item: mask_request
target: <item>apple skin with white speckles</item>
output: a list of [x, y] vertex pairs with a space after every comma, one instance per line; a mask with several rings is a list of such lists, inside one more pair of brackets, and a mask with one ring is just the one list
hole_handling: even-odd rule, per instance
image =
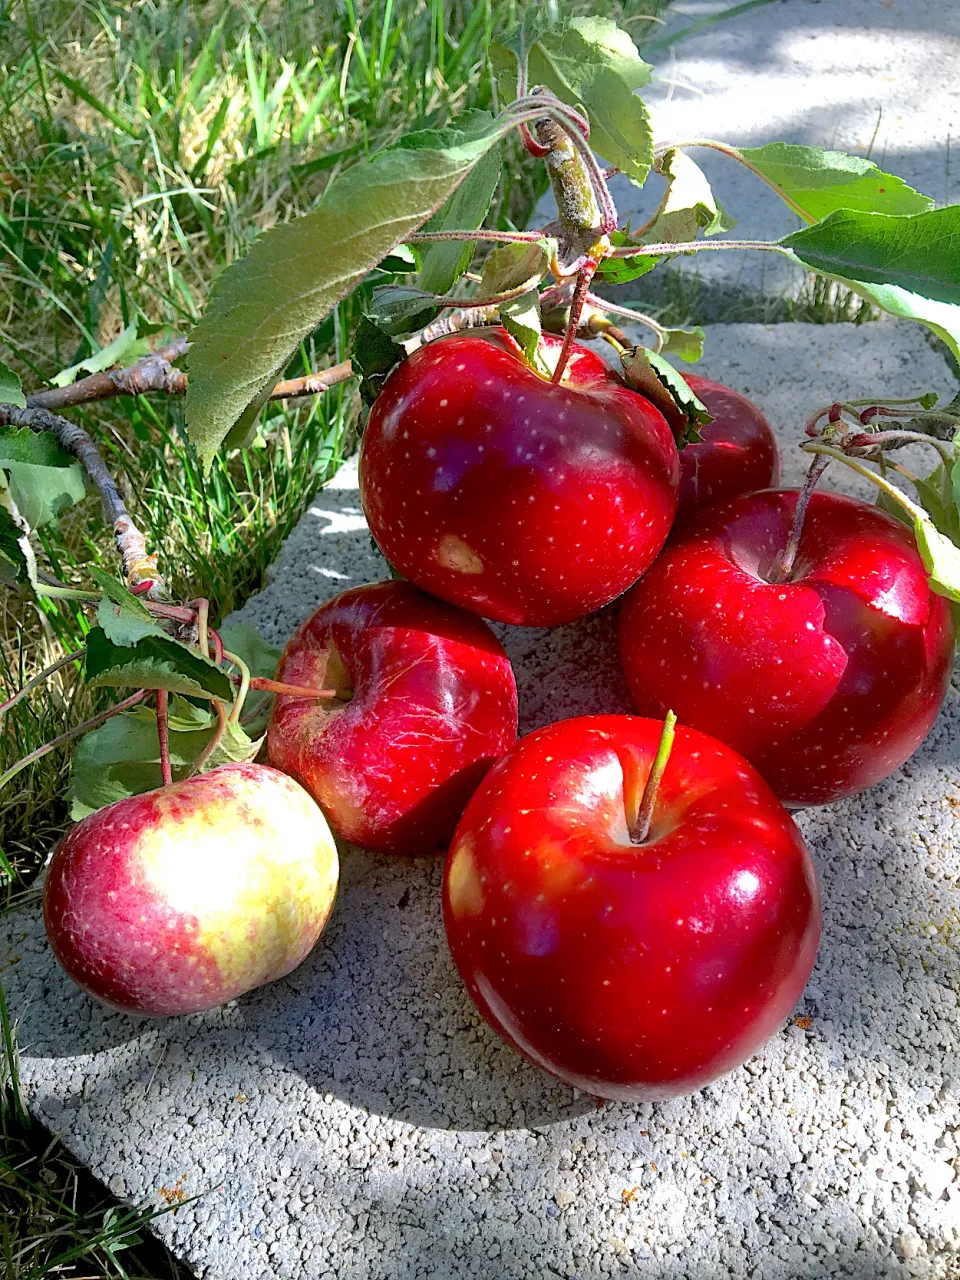
[[808, 508], [793, 571], [782, 585], [769, 580], [789, 537], [798, 491], [774, 489], [743, 496], [710, 509], [666, 551], [624, 601], [619, 625], [622, 664], [636, 705], [641, 714], [661, 715], [669, 706], [683, 722], [728, 742], [756, 766], [785, 805], [796, 807], [829, 803], [862, 790], [887, 777], [915, 751], [932, 727], [948, 688], [954, 653], [954, 621], [948, 601], [932, 592], [911, 533], [891, 516], [856, 498], [816, 490]]
[[267, 733], [269, 761], [298, 779], [318, 801], [338, 837], [373, 851], [395, 854], [427, 854], [446, 844], [470, 796], [493, 762], [516, 742], [518, 715], [516, 683], [509, 660], [490, 628], [481, 619], [423, 593], [409, 582], [390, 581], [349, 589], [319, 608], [290, 638], [280, 662], [277, 678], [298, 685], [337, 688], [342, 696], [328, 701], [278, 696]]
[[[371, 410], [361, 446], [359, 491], [372, 534], [386, 557], [404, 577], [441, 598], [486, 617], [526, 626], [554, 626], [595, 612], [626, 590], [652, 561], [666, 539], [676, 511], [680, 461], [672, 434], [660, 411], [626, 384], [596, 353], [576, 343], [560, 386], [537, 375], [522, 359], [518, 345], [500, 328], [444, 338], [418, 349], [391, 373]], [[556, 359], [561, 340], [544, 334], [541, 347], [548, 362]]]
[[162, 1016], [193, 1013], [221, 1005], [258, 986], [286, 975], [304, 960], [320, 937], [333, 905], [338, 884], [338, 854], [321, 810], [301, 786], [276, 770], [253, 763], [228, 764], [164, 788], [115, 802], [81, 820], [61, 841], [53, 856], [44, 887], [44, 917], [48, 937], [59, 963], [80, 987], [107, 1005], [135, 1015]]
[[492, 769], [467, 808], [451, 844], [443, 884], [444, 923], [454, 963], [484, 1019], [512, 1046], [549, 1073], [588, 1093], [613, 1100], [654, 1100], [692, 1093], [749, 1059], [777, 1029], [795, 1006], [814, 964], [822, 924], [815, 869], [795, 824], [754, 769], [735, 752], [708, 736], [680, 726], [658, 791], [647, 841], [633, 844], [627, 827], [628, 794], [641, 795], [661, 737], [661, 721], [612, 715], [565, 720], [528, 735]]
[[759, 408], [744, 395], [725, 385], [698, 375], [684, 373], [685, 380], [713, 416], [713, 421], [701, 428], [702, 440], [685, 446], [680, 452], [680, 484], [677, 516], [672, 532], [673, 538], [701, 510], [744, 493], [776, 486], [780, 477], [780, 458], [775, 436], [769, 423]]

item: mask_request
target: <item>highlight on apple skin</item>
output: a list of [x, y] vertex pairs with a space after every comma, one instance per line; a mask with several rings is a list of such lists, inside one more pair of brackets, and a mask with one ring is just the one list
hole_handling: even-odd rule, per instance
[[289, 973], [306, 958], [322, 933], [334, 903], [338, 880], [338, 852], [322, 813], [307, 792], [292, 779], [271, 768], [252, 763], [222, 765], [205, 774], [108, 805], [76, 824], [55, 849], [44, 887], [44, 917], [48, 937], [58, 962], [79, 986], [105, 1004], [127, 1013], [156, 1016], [192, 1013], [218, 1006]]
[[443, 886], [444, 921], [453, 961], [482, 1016], [505, 1041], [547, 1072], [592, 1095], [621, 1100], [663, 1099], [696, 1091], [752, 1057], [789, 1016], [813, 968], [821, 930], [820, 898], [814, 867], [795, 823], [756, 771], [730, 748], [702, 733], [679, 726], [661, 779], [647, 836], [635, 844], [631, 824], [659, 746], [662, 721], [605, 714], [561, 721], [528, 735], [491, 770], [464, 813], [448, 853]]

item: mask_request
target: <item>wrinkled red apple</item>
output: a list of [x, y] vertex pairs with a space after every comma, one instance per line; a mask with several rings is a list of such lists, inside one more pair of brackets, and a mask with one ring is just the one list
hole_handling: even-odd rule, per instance
[[712, 508], [671, 545], [626, 598], [619, 618], [622, 664], [637, 708], [644, 714], [661, 715], [669, 707], [685, 722], [727, 742], [754, 763], [784, 803], [793, 807], [833, 802], [879, 782], [903, 763], [926, 737], [944, 700], [953, 663], [954, 625], [949, 602], [932, 592], [911, 533], [895, 519], [861, 500], [819, 490], [811, 497], [793, 570], [782, 584], [771, 580], [792, 528], [796, 490], [766, 490]]
[[167, 787], [115, 802], [81, 820], [63, 839], [53, 855], [44, 888], [44, 912], [47, 935], [59, 963], [82, 989], [116, 1009], [140, 1015], [186, 1014], [212, 1008], [290, 972], [305, 959], [322, 932], [334, 902], [339, 877], [336, 847], [319, 807], [296, 782], [273, 769], [248, 763], [226, 765]]
[[662, 723], [630, 716], [591, 716], [556, 723], [527, 736], [490, 771], [464, 813], [451, 845], [444, 876], [444, 920], [453, 959], [477, 1008], [503, 1039], [549, 1073], [592, 1095], [630, 1100], [665, 1098], [699, 1089], [753, 1055], [789, 1015], [812, 970], [820, 933], [820, 904], [814, 868], [795, 824], [754, 769], [732, 750], [704, 734], [680, 727], [657, 794], [647, 840], [634, 844], [629, 828], [658, 747]]
[[744, 493], [777, 485], [780, 474], [780, 457], [772, 428], [760, 409], [745, 396], [729, 387], [701, 376], [684, 373], [684, 379], [713, 416], [713, 421], [701, 429], [702, 441], [687, 445], [680, 453], [680, 484], [678, 508], [674, 532], [688, 524], [693, 516], [704, 508]]
[[[522, 359], [518, 345], [501, 329], [444, 338], [419, 349], [392, 372], [372, 408], [362, 441], [360, 464], [361, 499], [372, 533], [387, 559], [408, 579], [437, 596], [489, 618], [530, 626], [552, 626], [586, 615], [609, 603], [636, 580], [664, 544], [675, 513], [680, 460], [671, 432], [659, 410], [625, 384], [598, 354], [576, 344], [559, 387], [538, 376]], [[543, 335], [544, 358], [556, 360], [561, 339]]]
[[328, 702], [278, 696], [268, 731], [269, 761], [298, 779], [319, 802], [338, 837], [369, 849], [392, 853], [428, 853], [447, 842], [470, 795], [493, 762], [516, 741], [517, 695], [512, 668], [502, 648], [484, 621], [422, 593], [410, 583], [394, 581], [349, 589], [324, 605], [293, 634], [282, 656], [277, 679], [303, 686], [336, 688], [341, 696]]

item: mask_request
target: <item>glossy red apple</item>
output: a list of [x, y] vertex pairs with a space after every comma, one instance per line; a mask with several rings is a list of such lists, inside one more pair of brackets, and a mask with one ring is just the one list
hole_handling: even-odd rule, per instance
[[659, 789], [647, 838], [641, 845], [631, 841], [630, 824], [658, 747], [662, 723], [630, 716], [591, 716], [555, 723], [524, 738], [491, 770], [463, 814], [449, 851], [443, 886], [444, 920], [452, 956], [468, 991], [485, 1019], [506, 1041], [542, 1068], [592, 1095], [630, 1100], [664, 1098], [697, 1090], [751, 1057], [788, 1016], [812, 971], [820, 933], [820, 905], [814, 866], [792, 820], [754, 769], [728, 747], [694, 730], [679, 728]]
[[954, 625], [948, 602], [931, 591], [912, 536], [897, 520], [861, 500], [825, 491], [812, 494], [793, 571], [783, 584], [770, 581], [788, 539], [798, 494], [793, 490], [768, 490], [735, 499], [705, 512], [698, 523], [668, 549], [625, 600], [620, 619], [621, 657], [633, 697], [640, 713], [660, 715], [669, 705], [683, 722], [717, 736], [750, 759], [787, 806], [822, 804], [853, 794], [888, 776], [912, 754], [930, 730], [946, 693], [953, 661]]
[[278, 680], [303, 686], [336, 688], [341, 696], [325, 702], [279, 695], [267, 730], [269, 761], [299, 780], [321, 805], [338, 837], [369, 849], [392, 853], [427, 853], [447, 843], [466, 802], [492, 763], [517, 740], [517, 694], [512, 668], [502, 648], [484, 621], [424, 594], [408, 582], [391, 581], [349, 589], [321, 607], [290, 637], [278, 669]]
[[701, 429], [702, 442], [687, 445], [680, 453], [680, 484], [678, 510], [674, 533], [702, 509], [740, 494], [777, 485], [780, 475], [780, 457], [772, 428], [760, 409], [745, 396], [729, 387], [701, 376], [684, 373], [684, 378], [713, 416], [713, 421]]
[[[631, 585], [651, 562], [667, 537], [676, 509], [679, 459], [671, 432], [660, 411], [626, 385], [598, 354], [576, 344], [560, 386], [542, 379], [525, 363], [515, 342], [501, 329], [449, 337], [420, 348], [392, 372], [370, 413], [361, 448], [360, 485], [363, 507], [374, 537], [388, 560], [407, 578], [437, 596], [487, 617], [529, 626], [552, 626], [581, 617], [607, 604]], [[544, 357], [555, 360], [561, 340], [544, 335]]]
[[338, 883], [338, 857], [333, 839], [318, 806], [296, 782], [271, 768], [249, 763], [226, 765], [158, 790], [115, 802], [83, 819], [66, 835], [54, 853], [43, 890], [46, 931], [58, 961], [77, 984], [108, 1005], [130, 1013], [155, 1016], [191, 1013], [218, 1006], [264, 983], [280, 978], [302, 962], [315, 944], [331, 911]]

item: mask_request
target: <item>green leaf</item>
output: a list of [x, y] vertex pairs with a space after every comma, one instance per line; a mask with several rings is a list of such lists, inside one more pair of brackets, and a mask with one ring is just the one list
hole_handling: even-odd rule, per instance
[[818, 223], [783, 238], [779, 243], [792, 249], [802, 263], [817, 270], [869, 284], [904, 289], [927, 299], [948, 304], [960, 304], [960, 204], [913, 215], [900, 216], [839, 210]]
[[0, 360], [0, 404], [11, 404], [18, 408], [26, 408], [26, 400], [23, 394], [20, 380], [17, 374]]
[[929, 584], [932, 590], [956, 603], [960, 603], [960, 549], [944, 534], [935, 528], [931, 521], [917, 517], [914, 521], [914, 531], [922, 561], [929, 575]]
[[638, 346], [620, 355], [625, 379], [629, 385], [652, 401], [664, 414], [678, 438], [678, 448], [702, 440], [700, 428], [713, 420], [712, 416], [678, 371], [661, 356], [642, 346]]
[[70, 456], [61, 450], [51, 433], [35, 432], [28, 428], [2, 427], [0, 431], [0, 467], [7, 473], [11, 494], [23, 518], [30, 528], [37, 528], [52, 521], [66, 508], [81, 500], [86, 493], [83, 471]]
[[393, 368], [406, 357], [405, 349], [393, 339], [368, 317], [362, 315], [355, 334], [352, 358], [361, 374], [360, 392], [366, 404], [372, 404]]
[[[635, 92], [650, 79], [651, 67], [641, 59], [630, 36], [609, 19], [594, 17], [575, 18], [563, 27], [528, 33], [528, 85], [543, 84], [568, 105], [583, 108], [591, 124], [590, 144], [593, 149], [629, 176], [638, 185], [643, 185], [653, 161], [653, 141], [647, 110]], [[518, 39], [492, 45], [490, 54], [504, 102], [516, 98]]]
[[119, 644], [111, 640], [102, 626], [91, 628], [87, 638], [86, 672], [88, 681], [92, 686], [163, 689], [186, 696], [210, 697], [231, 703], [233, 699], [233, 687], [228, 675], [212, 661], [172, 637], [162, 634], [145, 635], [131, 644], [126, 641]]
[[660, 163], [660, 171], [667, 180], [668, 186], [654, 219], [643, 235], [643, 242], [648, 244], [667, 243], [679, 244], [694, 241], [701, 230], [707, 236], [731, 229], [735, 224], [717, 203], [705, 174], [683, 151], [667, 151]]
[[86, 358], [75, 365], [63, 370], [50, 380], [53, 387], [64, 387], [75, 382], [81, 372], [89, 374], [103, 372], [124, 363], [131, 363], [149, 352], [148, 344], [137, 336], [137, 323], [133, 322], [125, 328], [115, 340], [98, 352]]
[[242, 622], [234, 622], [221, 627], [218, 631], [225, 648], [240, 657], [250, 669], [252, 675], [269, 679], [274, 677], [281, 654], [281, 650], [271, 645], [249, 624]]
[[960, 307], [932, 300], [893, 285], [869, 285], [847, 277], [824, 273], [829, 278], [837, 281], [868, 301], [897, 317], [926, 324], [948, 347], [956, 359], [960, 362]]
[[327, 189], [316, 211], [264, 233], [254, 244], [247, 257], [221, 274], [214, 286], [206, 311], [191, 337], [190, 378], [186, 402], [188, 434], [207, 468], [227, 433], [268, 384], [274, 383], [299, 343], [370, 270], [435, 212], [511, 125], [509, 121], [492, 121], [482, 134], [467, 138], [460, 130], [427, 131], [347, 170]]
[[687, 362], [696, 362], [702, 358], [705, 339], [705, 332], [699, 325], [690, 329], [678, 328], [669, 328], [665, 330], [665, 339], [660, 355], [675, 355]]
[[37, 584], [37, 574], [34, 554], [29, 539], [29, 529], [12, 496], [5, 472], [0, 468], [0, 581], [8, 585], [27, 583], [35, 588]]
[[482, 274], [481, 297], [487, 297], [523, 287], [535, 290], [549, 269], [551, 260], [557, 251], [557, 242], [549, 237], [537, 242], [503, 244], [491, 251], [484, 262]]
[[431, 300], [437, 295], [425, 295], [420, 289], [405, 285], [389, 285], [375, 287], [367, 312], [368, 316], [384, 333], [395, 336], [410, 333], [423, 327], [436, 317], [438, 310]]
[[539, 297], [535, 289], [501, 305], [498, 309], [502, 325], [520, 346], [527, 361], [544, 377], [550, 377], [550, 371], [543, 358], [540, 348], [541, 324]]
[[[145, 706], [116, 716], [81, 739], [74, 754], [69, 791], [72, 818], [78, 820], [110, 803], [155, 789], [162, 785], [156, 714]], [[216, 719], [210, 713], [175, 696], [170, 699], [168, 719], [171, 767], [174, 782], [187, 777], [215, 731]], [[262, 741], [252, 741], [240, 727], [228, 722], [223, 740], [204, 767], [204, 772], [220, 764], [251, 759], [257, 754]]]
[[[500, 160], [498, 148], [492, 147], [480, 160], [435, 216], [430, 219], [424, 230], [436, 231], [473, 229], [481, 226], [489, 210], [500, 176]], [[465, 242], [439, 242], [425, 246], [418, 284], [427, 293], [446, 294], [469, 266], [475, 252], [475, 241]], [[493, 118], [487, 111], [471, 110], [454, 120], [466, 137], [476, 136], [490, 128]]]
[[131, 593], [122, 583], [96, 566], [90, 566], [89, 571], [91, 576], [104, 593], [104, 597], [98, 605], [97, 614], [99, 624], [110, 643], [122, 647], [130, 647], [146, 636], [167, 636], [161, 626], [138, 598]]
[[[663, 259], [650, 256], [639, 256], [634, 258], [607, 258], [602, 261], [595, 278], [599, 282], [605, 282], [615, 286], [631, 282], [653, 270]], [[617, 231], [610, 235], [611, 243], [616, 247], [641, 246], [645, 241], [632, 238], [629, 232]]]
[[757, 148], [741, 148], [740, 152], [799, 214], [809, 222], [815, 222], [840, 209], [896, 215], [907, 215], [925, 212], [933, 207], [933, 200], [915, 191], [897, 176], [883, 172], [870, 160], [816, 147], [810, 147], [776, 142]]

